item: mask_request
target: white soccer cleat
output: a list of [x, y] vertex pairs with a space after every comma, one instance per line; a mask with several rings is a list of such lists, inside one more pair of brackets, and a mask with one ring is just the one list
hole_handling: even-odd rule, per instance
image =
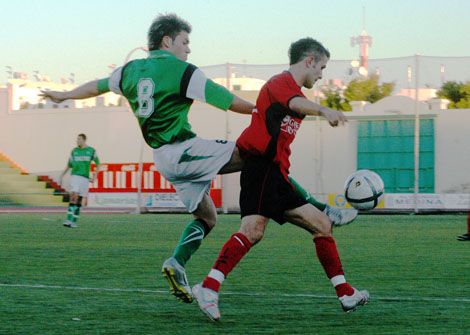
[[358, 214], [358, 210], [351, 208], [340, 208], [332, 207], [327, 205], [323, 212], [326, 214], [331, 221], [333, 226], [337, 227], [349, 224], [350, 223], [355, 220]]
[[202, 287], [202, 284], [196, 284], [192, 289], [193, 296], [197, 301], [200, 308], [212, 321], [217, 321], [221, 318], [220, 312], [218, 306], [218, 297], [219, 299], [218, 293], [210, 289]]
[[359, 306], [366, 305], [369, 301], [369, 291], [365, 290], [360, 291], [354, 288], [354, 294], [350, 296], [346, 295], [345, 296], [339, 297], [340, 302], [344, 311], [348, 313], [353, 311]]
[[190, 303], [194, 300], [191, 295], [191, 289], [188, 283], [184, 267], [180, 265], [174, 257], [170, 257], [163, 263], [162, 270], [162, 274], [167, 280], [169, 284], [171, 293], [180, 300], [186, 303]]
[[70, 228], [77, 228], [78, 226], [77, 224], [71, 221], [67, 220], [65, 222], [64, 220], [63, 226]]

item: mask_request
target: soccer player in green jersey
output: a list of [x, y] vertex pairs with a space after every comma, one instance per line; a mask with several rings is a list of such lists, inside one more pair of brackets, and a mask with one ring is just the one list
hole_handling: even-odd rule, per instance
[[[216, 209], [209, 195], [211, 180], [218, 174], [240, 171], [243, 163], [234, 142], [222, 140], [208, 140], [197, 137], [191, 129], [187, 116], [194, 99], [205, 102], [220, 109], [251, 115], [254, 105], [234, 95], [229, 91], [206, 77], [201, 70], [186, 61], [190, 52], [189, 46], [189, 34], [192, 28], [187, 22], [173, 14], [158, 16], [151, 25], [148, 34], [149, 58], [131, 61], [115, 70], [109, 78], [89, 82], [69, 92], [58, 92], [44, 91], [43, 96], [58, 102], [68, 99], [78, 99], [89, 98], [110, 91], [126, 97], [138, 121], [147, 144], [153, 148], [155, 166], [165, 178], [172, 183], [181, 200], [194, 218], [185, 228], [172, 256], [164, 262], [162, 272], [168, 280], [173, 294], [184, 302], [191, 302], [192, 298], [184, 269], [186, 263], [216, 223], [217, 216]], [[325, 210], [333, 223], [339, 225], [351, 222], [357, 215], [356, 211], [341, 212], [318, 202], [312, 197], [307, 201], [311, 202], [321, 210]], [[305, 197], [309, 197], [309, 193], [302, 190]]]
[[[80, 210], [82, 203], [82, 199], [88, 195], [89, 183], [95, 180], [100, 162], [95, 149], [86, 145], [86, 135], [82, 133], [77, 136], [77, 146], [72, 151], [66, 166], [59, 179], [59, 184], [62, 184], [62, 181], [65, 174], [71, 169], [70, 188], [70, 201], [67, 214], [67, 218], [64, 223], [64, 226], [71, 228], [76, 228], [78, 219], [80, 214]], [[90, 178], [90, 167], [92, 160], [97, 166], [94, 172]]]

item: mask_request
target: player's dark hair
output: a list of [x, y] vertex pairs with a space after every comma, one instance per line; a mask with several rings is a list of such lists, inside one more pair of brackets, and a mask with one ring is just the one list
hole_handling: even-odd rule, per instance
[[180, 32], [185, 31], [189, 34], [192, 29], [191, 25], [186, 21], [182, 19], [175, 14], [171, 13], [172, 14], [161, 14], [155, 18], [150, 27], [148, 33], [148, 46], [149, 50], [156, 50], [160, 48], [164, 36], [170, 36], [173, 41]]
[[82, 137], [82, 139], [86, 141], [87, 138], [85, 134], [84, 133], [80, 133], [79, 135], [78, 133], [78, 137]]
[[315, 62], [320, 61], [323, 56], [330, 58], [330, 54], [329, 50], [324, 47], [321, 43], [312, 38], [308, 37], [307, 38], [303, 38], [297, 41], [292, 43], [289, 49], [288, 53], [289, 55], [290, 65], [297, 63], [309, 55], [313, 54]]

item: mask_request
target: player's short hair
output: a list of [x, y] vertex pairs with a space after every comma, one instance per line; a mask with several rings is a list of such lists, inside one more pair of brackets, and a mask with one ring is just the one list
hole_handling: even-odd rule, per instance
[[330, 54], [329, 50], [324, 47], [321, 43], [310, 37], [306, 37], [299, 40], [291, 44], [288, 53], [289, 55], [290, 65], [297, 63], [309, 55], [313, 54], [315, 62], [320, 61], [323, 56], [330, 58]]
[[185, 30], [188, 34], [191, 33], [192, 28], [190, 24], [186, 21], [176, 15], [176, 14], [171, 13], [169, 14], [161, 14], [155, 18], [150, 27], [148, 31], [148, 47], [150, 51], [155, 50], [160, 48], [164, 36], [169, 36], [174, 40], [179, 33]]
[[79, 135], [78, 133], [78, 137], [82, 137], [82, 139], [86, 141], [87, 138], [85, 134], [84, 133], [80, 133]]

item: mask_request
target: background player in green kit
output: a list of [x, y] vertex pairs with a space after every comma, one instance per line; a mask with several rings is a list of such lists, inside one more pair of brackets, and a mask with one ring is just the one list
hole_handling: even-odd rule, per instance
[[[191, 302], [192, 298], [184, 269], [186, 263], [216, 223], [217, 216], [216, 209], [209, 195], [211, 180], [218, 174], [240, 171], [243, 163], [234, 142], [201, 139], [192, 131], [187, 116], [191, 105], [194, 99], [207, 103], [220, 109], [251, 115], [254, 105], [234, 95], [225, 88], [206, 78], [202, 71], [195, 66], [186, 62], [190, 50], [188, 45], [191, 26], [185, 21], [173, 14], [158, 16], [151, 25], [148, 35], [149, 58], [134, 60], [115, 70], [109, 78], [89, 82], [69, 92], [43, 92], [43, 96], [58, 102], [68, 99], [80, 99], [92, 97], [110, 91], [126, 97], [138, 121], [147, 144], [153, 148], [153, 154], [156, 167], [163, 176], [172, 183], [180, 198], [194, 218], [185, 228], [173, 255], [163, 263], [162, 270], [174, 295], [185, 302]], [[346, 213], [331, 210], [329, 218], [338, 225], [351, 222], [358, 213], [351, 211]], [[309, 202], [313, 202], [321, 211], [330, 208], [310, 198]]]
[[[88, 195], [89, 183], [95, 180], [100, 162], [95, 149], [86, 145], [86, 135], [82, 133], [77, 136], [77, 146], [72, 151], [65, 169], [60, 176], [59, 183], [62, 184], [62, 181], [65, 174], [71, 169], [70, 188], [70, 201], [67, 214], [67, 218], [63, 225], [72, 228], [76, 228], [82, 203], [82, 199]], [[92, 160], [97, 166], [95, 171], [90, 178], [90, 167]]]

